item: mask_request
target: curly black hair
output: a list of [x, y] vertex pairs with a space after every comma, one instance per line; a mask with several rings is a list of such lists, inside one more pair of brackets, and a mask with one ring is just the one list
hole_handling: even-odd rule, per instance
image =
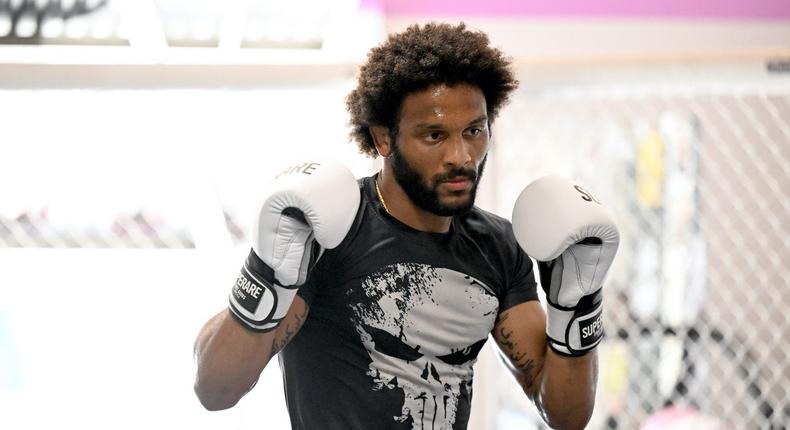
[[346, 104], [351, 117], [351, 138], [357, 142], [361, 153], [375, 158], [378, 154], [369, 131], [369, 126], [383, 126], [389, 129], [391, 135], [396, 134], [401, 105], [406, 96], [438, 84], [455, 85], [463, 82], [478, 86], [484, 94], [490, 121], [495, 118], [499, 110], [508, 100], [509, 94], [519, 85], [511, 68], [511, 62], [500, 50], [489, 46], [489, 38], [484, 32], [468, 30], [463, 22], [457, 25], [430, 23], [423, 26], [413, 25], [403, 32], [392, 35], [382, 44], [369, 52], [366, 63], [360, 68], [357, 86], [347, 97]]

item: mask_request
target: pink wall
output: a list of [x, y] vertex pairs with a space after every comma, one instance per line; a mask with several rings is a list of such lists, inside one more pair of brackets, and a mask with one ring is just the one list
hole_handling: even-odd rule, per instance
[[523, 1], [511, 0], [361, 0], [361, 8], [380, 10], [387, 15], [442, 15], [465, 16], [501, 16], [571, 18], [585, 17], [598, 18], [648, 18], [707, 19], [790, 19], [790, 0], [527, 0]]

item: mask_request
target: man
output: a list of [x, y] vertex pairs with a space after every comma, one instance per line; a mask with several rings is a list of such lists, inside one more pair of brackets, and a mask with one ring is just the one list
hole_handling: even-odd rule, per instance
[[[431, 24], [411, 27], [372, 50], [347, 101], [354, 138], [364, 154], [385, 158], [381, 172], [357, 182], [345, 168], [331, 163], [305, 163], [284, 171], [277, 179], [253, 229], [253, 248], [231, 293], [229, 310], [221, 311], [203, 327], [195, 345], [198, 370], [194, 389], [206, 409], [230, 408], [251, 388], [272, 356], [279, 352], [292, 427], [299, 429], [466, 429], [471, 405], [473, 365], [489, 334], [493, 335], [517, 379], [549, 425], [558, 428], [584, 428], [592, 413], [597, 373], [595, 347], [600, 340], [600, 285], [614, 252], [600, 256], [616, 237], [616, 231], [607, 218], [599, 222], [592, 198], [580, 188], [550, 178], [527, 188], [517, 204], [514, 225], [473, 205], [490, 144], [490, 125], [517, 83], [502, 52], [490, 47], [486, 35], [457, 26]], [[540, 272], [550, 305], [549, 320], [539, 304], [531, 261], [521, 247], [532, 249], [543, 261]]]

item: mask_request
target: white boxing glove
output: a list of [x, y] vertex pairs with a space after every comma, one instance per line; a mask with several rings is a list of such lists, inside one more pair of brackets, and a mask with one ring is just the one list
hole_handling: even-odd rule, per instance
[[265, 332], [276, 328], [287, 313], [298, 288], [306, 281], [309, 272], [324, 249], [330, 249], [339, 245], [347, 234], [357, 213], [360, 202], [360, 189], [352, 173], [344, 165], [334, 162], [308, 162], [290, 167], [277, 176], [267, 189], [267, 194], [254, 222], [252, 230], [252, 249], [231, 291], [229, 308], [233, 316], [246, 327], [255, 331]]
[[603, 337], [601, 288], [607, 272], [615, 256], [619, 243], [619, 232], [610, 213], [582, 187], [560, 176], [550, 175], [535, 180], [522, 191], [515, 204], [512, 221], [515, 236], [519, 244], [529, 256], [537, 260], [541, 282], [548, 304], [547, 334], [549, 346], [558, 353], [570, 356], [581, 356], [596, 347]]

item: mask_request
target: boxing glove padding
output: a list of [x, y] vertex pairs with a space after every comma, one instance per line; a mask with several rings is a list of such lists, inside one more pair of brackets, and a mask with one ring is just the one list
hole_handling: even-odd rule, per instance
[[252, 249], [232, 289], [229, 300], [229, 307], [233, 316], [246, 327], [255, 331], [267, 331], [276, 328], [287, 313], [299, 286], [305, 282], [311, 269], [324, 250], [338, 246], [346, 236], [358, 211], [360, 202], [360, 189], [352, 173], [343, 165], [335, 162], [301, 163], [288, 168], [271, 182], [252, 227]]
[[309, 240], [311, 232], [322, 249], [331, 249], [339, 245], [349, 230], [358, 210], [360, 199], [360, 192], [358, 184], [352, 173], [342, 164], [335, 162], [315, 162], [300, 164], [289, 168], [275, 178], [262, 205], [252, 229], [253, 248], [258, 256], [275, 271], [275, 278], [283, 285], [303, 284], [305, 278], [304, 247]]
[[567, 248], [588, 238], [597, 238], [610, 249], [613, 243], [615, 252], [620, 237], [611, 215], [592, 195], [579, 185], [559, 175], [548, 175], [535, 180], [528, 185], [518, 197], [513, 211], [514, 233], [517, 239], [527, 254], [539, 261], [549, 261], [555, 259]]
[[527, 254], [537, 260], [541, 283], [547, 298], [547, 334], [551, 348], [562, 354], [576, 356], [585, 354], [597, 345], [603, 336], [601, 286], [619, 245], [619, 233], [611, 214], [581, 186], [560, 176], [550, 175], [538, 179], [529, 184], [519, 196], [514, 207], [513, 218], [513, 230], [518, 243]]

